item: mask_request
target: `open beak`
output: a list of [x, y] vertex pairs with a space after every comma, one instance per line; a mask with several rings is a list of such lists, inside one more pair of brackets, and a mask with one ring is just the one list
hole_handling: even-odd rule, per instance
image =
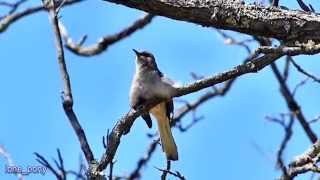
[[140, 54], [140, 52], [134, 49], [131, 49], [135, 52], [136, 56], [139, 56]]

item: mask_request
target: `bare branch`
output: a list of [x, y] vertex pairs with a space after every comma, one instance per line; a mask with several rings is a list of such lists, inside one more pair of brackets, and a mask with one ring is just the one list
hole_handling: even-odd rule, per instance
[[[29, 8], [17, 13], [7, 15], [0, 19], [0, 33], [2, 33], [12, 24], [18, 20], [19, 20], [22, 18], [27, 16], [47, 9], [45, 7], [44, 5], [39, 5], [41, 6], [37, 6]], [[63, 5], [70, 5], [84, 1], [85, 0], [69, 0]]]
[[[280, 89], [281, 93], [286, 101], [288, 107], [291, 112], [295, 115], [309, 139], [312, 143], [316, 142], [317, 141], [317, 137], [309, 125], [299, 105], [295, 99], [294, 98], [282, 75], [273, 61], [271, 64], [271, 68], [274, 74], [280, 85]], [[271, 43], [270, 39], [264, 38], [260, 38], [258, 37], [256, 38], [262, 46], [266, 46], [270, 47]], [[312, 42], [308, 42], [307, 44], [313, 44]], [[276, 52], [282, 52], [277, 50], [276, 50]]]
[[59, 24], [63, 38], [66, 44], [66, 46], [69, 50], [78, 55], [85, 56], [90, 56], [97, 55], [103, 52], [111, 45], [129, 36], [138, 30], [143, 28], [151, 22], [154, 17], [154, 15], [148, 14], [143, 17], [142, 18], [137, 20], [131, 25], [119, 32], [113, 35], [109, 35], [104, 37], [99, 40], [99, 42], [93, 45], [86, 47], [82, 46], [84, 40], [80, 41], [80, 43], [76, 43], [70, 38], [66, 29], [61, 22]]
[[196, 124], [203, 119], [204, 119], [204, 116], [196, 117], [195, 112], [195, 110], [193, 110], [192, 113], [193, 117], [191, 122], [184, 127], [183, 127], [181, 123], [180, 123], [177, 125], [176, 126], [181, 132], [185, 132], [195, 125]]
[[141, 175], [140, 170], [141, 172], [142, 167], [149, 161], [152, 155], [155, 151], [157, 146], [160, 141], [160, 139], [158, 138], [152, 142], [149, 146], [149, 147], [145, 156], [141, 158], [140, 159], [138, 162], [137, 166], [133, 172], [129, 175], [128, 180], [133, 180], [138, 179]]
[[0, 1], [0, 5], [5, 6], [7, 6], [11, 8], [11, 9], [8, 14], [12, 14], [13, 13], [18, 9], [20, 5], [26, 2], [28, 0], [19, 0], [13, 3], [11, 3], [4, 1]]
[[271, 64], [271, 67], [279, 83], [281, 88], [281, 92], [283, 96], [286, 101], [287, 105], [290, 110], [297, 118], [303, 128], [309, 139], [312, 143], [315, 143], [317, 141], [317, 137], [309, 125], [300, 107], [294, 98], [292, 93], [290, 91], [278, 69], [276, 65], [275, 64]]
[[317, 122], [320, 120], [320, 115], [316, 117], [309, 121], [309, 124]]
[[57, 57], [61, 75], [63, 81], [64, 87], [63, 93], [62, 96], [62, 102], [65, 113], [75, 132], [81, 145], [81, 148], [85, 156], [88, 163], [89, 164], [90, 164], [94, 161], [94, 157], [86, 138], [85, 134], [73, 110], [73, 100], [72, 96], [71, 85], [65, 61], [64, 52], [62, 44], [62, 42], [60, 30], [58, 24], [58, 20], [57, 16], [56, 9], [57, 8], [54, 0], [50, 0], [50, 2], [47, 7], [49, 11], [50, 19], [51, 20], [55, 36], [55, 40], [57, 53]]
[[295, 95], [300, 87], [301, 87], [306, 84], [309, 79], [308, 77], [304, 79], [299, 82], [294, 88], [292, 92], [292, 95], [295, 96]]
[[295, 160], [290, 163], [287, 172], [287, 176], [283, 175], [281, 178], [281, 179], [286, 180], [292, 179], [298, 175], [309, 171], [320, 173], [320, 168], [315, 164], [318, 163], [320, 159], [320, 141], [316, 141], [311, 147], [302, 154], [299, 156], [295, 158]]
[[283, 161], [282, 157], [284, 152], [287, 145], [287, 144], [292, 136], [292, 129], [294, 122], [294, 117], [291, 113], [288, 125], [285, 125], [284, 127], [285, 133], [285, 135], [282, 141], [279, 149], [277, 153], [277, 163], [280, 168], [285, 176], [287, 176], [287, 170], [284, 162]]
[[236, 67], [231, 70], [209, 77], [208, 78], [196, 81], [193, 83], [186, 85], [177, 88], [177, 91], [174, 97], [179, 97], [206, 88], [214, 85], [228, 80], [233, 79], [244, 74], [257, 72], [273, 62], [282, 56], [282, 54], [278, 54], [274, 53], [275, 54], [269, 54], [259, 57], [255, 58], [252, 60], [244, 64], [240, 65]]
[[66, 177], [62, 175], [59, 171], [55, 170], [47, 160], [41, 155], [37, 153], [33, 153], [35, 154], [37, 158], [36, 161], [37, 161], [42, 165], [49, 169], [56, 177], [59, 180], [65, 180], [66, 178]]
[[224, 86], [220, 88], [215, 91], [210, 91], [206, 93], [200, 97], [195, 101], [191, 103], [189, 103], [184, 106], [180, 108], [174, 113], [174, 117], [171, 123], [171, 126], [175, 126], [176, 123], [189, 112], [194, 110], [200, 105], [212, 98], [215, 97], [220, 96], [224, 96], [230, 89], [232, 85], [235, 81], [235, 79], [233, 79], [226, 82], [225, 82]]
[[298, 71], [310, 78], [314, 80], [316, 82], [320, 83], [320, 78], [317, 77], [311, 74], [305, 70], [299, 65], [294, 61], [292, 57], [289, 58], [290, 61]]
[[185, 180], [185, 177], [184, 176], [180, 174], [181, 173], [177, 171], [175, 172], [170, 171], [171, 165], [170, 161], [167, 161], [167, 165], [166, 169], [162, 169], [155, 167], [157, 169], [163, 173], [161, 176], [161, 180], [166, 180], [167, 173], [168, 174], [169, 174], [175, 177], [176, 177], [181, 180]]
[[282, 45], [278, 47], [264, 46], [259, 47], [258, 52], [267, 54], [268, 53], [280, 53], [284, 55], [294, 56], [302, 54], [312, 55], [316, 54], [320, 52], [320, 44], [316, 44], [313, 41], [309, 40], [308, 42], [304, 43], [298, 43], [292, 46]]
[[320, 27], [319, 15], [307, 13], [299, 11], [293, 11], [272, 7], [266, 7], [255, 5], [245, 5], [243, 1], [225, 0], [221, 1], [213, 0], [200, 1], [188, 0], [158, 0], [138, 1], [116, 0], [104, 0], [106, 1], [145, 11], [146, 12], [178, 20], [196, 23], [200, 25], [235, 31], [257, 36], [272, 37], [281, 40], [294, 40], [305, 41], [311, 39], [315, 41], [320, 41], [320, 33], [318, 30]]
[[251, 52], [249, 45], [245, 44], [252, 41], [254, 41], [254, 39], [249, 39], [241, 41], [238, 41], [234, 38], [230, 36], [221, 30], [216, 29], [218, 30], [217, 31], [224, 39], [224, 43], [229, 45], [229, 44], [233, 45], [237, 45], [242, 47], [245, 48], [248, 53], [252, 53]]

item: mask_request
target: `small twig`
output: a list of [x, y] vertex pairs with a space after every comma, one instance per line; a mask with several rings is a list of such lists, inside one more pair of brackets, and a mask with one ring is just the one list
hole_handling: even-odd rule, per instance
[[167, 173], [168, 174], [169, 174], [175, 177], [176, 177], [181, 180], [185, 180], [185, 178], [182, 174], [181, 176], [181, 173], [177, 171], [175, 172], [170, 171], [171, 165], [171, 163], [168, 159], [167, 164], [167, 165], [166, 169], [161, 169], [156, 167], [154, 167], [158, 170], [162, 172], [161, 179], [162, 180], [166, 180]]
[[[46, 9], [45, 5], [39, 5], [41, 6], [36, 6], [29, 8], [26, 9], [20, 12], [14, 13], [7, 15], [2, 18], [0, 18], [0, 33], [2, 33], [12, 24], [18, 20], [19, 20], [22, 18], [35, 13], [46, 10]], [[83, 1], [85, 0], [69, 0], [64, 4], [67, 5], [72, 5]]]
[[309, 73], [305, 70], [299, 65], [294, 61], [292, 57], [289, 58], [290, 61], [299, 72], [314, 80], [316, 82], [320, 83], [320, 78], [317, 77]]
[[[215, 97], [221, 97], [225, 95], [228, 92], [235, 81], [235, 79], [232, 80], [230, 80], [224, 83], [224, 86], [223, 86], [219, 88], [215, 91], [210, 91], [206, 93], [201, 96], [195, 101], [191, 103], [190, 103], [187, 101], [182, 101], [186, 104], [184, 106], [175, 111], [173, 121], [172, 119], [171, 126], [175, 126], [177, 122], [179, 122], [188, 112], [193, 111], [199, 106], [205, 102]], [[180, 101], [182, 100], [180, 99], [179, 99]]]
[[188, 130], [200, 121], [204, 119], [204, 116], [197, 117], [194, 115], [195, 113], [194, 109], [192, 112], [193, 116], [192, 120], [189, 124], [184, 127], [183, 127], [181, 123], [179, 123], [175, 126], [182, 132], [186, 132]]
[[295, 86], [293, 90], [292, 95], [295, 96], [295, 95], [300, 87], [301, 87], [306, 84], [309, 79], [309, 77], [305, 78], [307, 79], [302, 80]]
[[36, 157], [36, 161], [40, 163], [42, 165], [47, 168], [55, 175], [58, 180], [65, 180], [66, 176], [65, 178], [61, 173], [54, 169], [48, 161], [41, 155], [35, 152], [34, 154], [35, 154], [37, 158]]
[[142, 168], [150, 159], [152, 155], [155, 151], [157, 146], [160, 141], [159, 137], [158, 139], [154, 140], [153, 141], [149, 146], [146, 154], [144, 157], [140, 158], [137, 164], [137, 166], [131, 174], [129, 175], [128, 180], [134, 180], [140, 178], [141, 174], [140, 172]]
[[287, 116], [291, 116], [291, 112], [290, 114], [281, 113], [279, 114], [280, 118], [275, 117], [271, 116], [266, 116], [265, 119], [271, 122], [272, 122], [276, 123], [280, 125], [285, 129], [286, 129], [286, 125], [285, 118]]
[[14, 3], [10, 3], [5, 1], [0, 1], [0, 5], [10, 7], [11, 9], [8, 14], [9, 14], [9, 15], [13, 13], [18, 9], [20, 5], [26, 2], [28, 0], [20, 0]]
[[320, 120], [320, 115], [318, 116], [313, 119], [309, 121], [309, 124], [317, 122]]
[[284, 128], [285, 132], [285, 135], [282, 141], [279, 149], [277, 153], [277, 163], [280, 168], [285, 176], [287, 176], [287, 169], [283, 160], [282, 155], [283, 157], [283, 152], [285, 151], [287, 144], [292, 136], [292, 129], [294, 122], [294, 116], [292, 115], [290, 115], [290, 119], [288, 125], [287, 124]]
[[59, 14], [61, 8], [65, 5], [68, 0], [63, 0], [56, 9], [56, 14]]
[[197, 73], [191, 72], [190, 74], [193, 79], [195, 80], [199, 80], [204, 78], [204, 76], [196, 74]]
[[104, 136], [102, 137], [102, 141], [104, 149], [108, 148], [107, 147], [109, 136], [109, 129], [107, 129], [107, 136], [106, 137]]
[[250, 49], [249, 45], [246, 44], [246, 43], [254, 41], [253, 39], [247, 39], [242, 41], [238, 41], [234, 38], [223, 31], [218, 29], [215, 30], [224, 38], [224, 43], [228, 45], [237, 45], [243, 47], [247, 52], [248, 53], [250, 54], [251, 53], [251, 49]]
[[[311, 142], [313, 143], [317, 141], [317, 137], [309, 125], [299, 105], [291, 92], [284, 79], [278, 68], [274, 62], [271, 63], [271, 68], [280, 86], [280, 91], [286, 101], [289, 110], [295, 115], [305, 132]], [[270, 48], [271, 42], [269, 39], [265, 39], [257, 37], [257, 39], [261, 46], [269, 46]], [[305, 45], [312, 44], [311, 40], [310, 42], [306, 43]], [[260, 46], [259, 50], [263, 49]], [[304, 45], [300, 45], [303, 46], [305, 46]], [[279, 46], [282, 47], [284, 46]]]
[[66, 179], [66, 171], [64, 167], [63, 159], [61, 153], [59, 149], [57, 149], [58, 158], [59, 162], [55, 159], [53, 159], [54, 162], [60, 173], [58, 174], [60, 175], [62, 179]]

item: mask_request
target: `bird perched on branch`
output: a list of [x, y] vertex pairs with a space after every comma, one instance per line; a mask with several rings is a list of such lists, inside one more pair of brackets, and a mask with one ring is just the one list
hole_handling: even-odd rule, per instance
[[173, 104], [172, 97], [175, 93], [175, 89], [172, 81], [167, 78], [165, 78], [158, 68], [154, 56], [150, 53], [145, 51], [143, 52], [138, 52], [137, 50], [133, 49], [136, 55], [136, 70], [133, 79], [130, 92], [130, 104], [133, 109], [136, 109], [155, 99], [163, 100], [162, 102], [151, 108], [148, 112], [143, 112], [142, 117], [150, 129], [152, 126], [152, 122], [149, 112], [153, 115], [157, 121], [162, 147], [162, 148], [165, 153], [168, 160], [178, 160], [178, 154], [176, 145], [171, 131], [170, 122], [173, 116]]

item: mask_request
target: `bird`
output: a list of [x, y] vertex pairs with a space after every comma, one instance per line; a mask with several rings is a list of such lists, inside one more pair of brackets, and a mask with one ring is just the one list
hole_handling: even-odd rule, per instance
[[175, 161], [178, 160], [178, 153], [177, 146], [171, 131], [170, 121], [172, 120], [173, 116], [174, 105], [172, 98], [176, 90], [174, 82], [168, 78], [164, 76], [157, 66], [155, 58], [153, 54], [149, 52], [145, 51], [140, 52], [134, 49], [133, 50], [136, 56], [135, 61], [135, 71], [132, 82], [130, 90], [130, 107], [136, 110], [141, 107], [147, 103], [153, 100], [158, 99], [162, 100], [160, 103], [153, 107], [147, 112], [143, 112], [141, 116], [145, 121], [148, 127], [151, 128], [152, 126], [152, 120], [149, 113], [157, 120], [158, 130], [160, 137], [162, 149], [166, 155], [167, 160], [171, 160]]

